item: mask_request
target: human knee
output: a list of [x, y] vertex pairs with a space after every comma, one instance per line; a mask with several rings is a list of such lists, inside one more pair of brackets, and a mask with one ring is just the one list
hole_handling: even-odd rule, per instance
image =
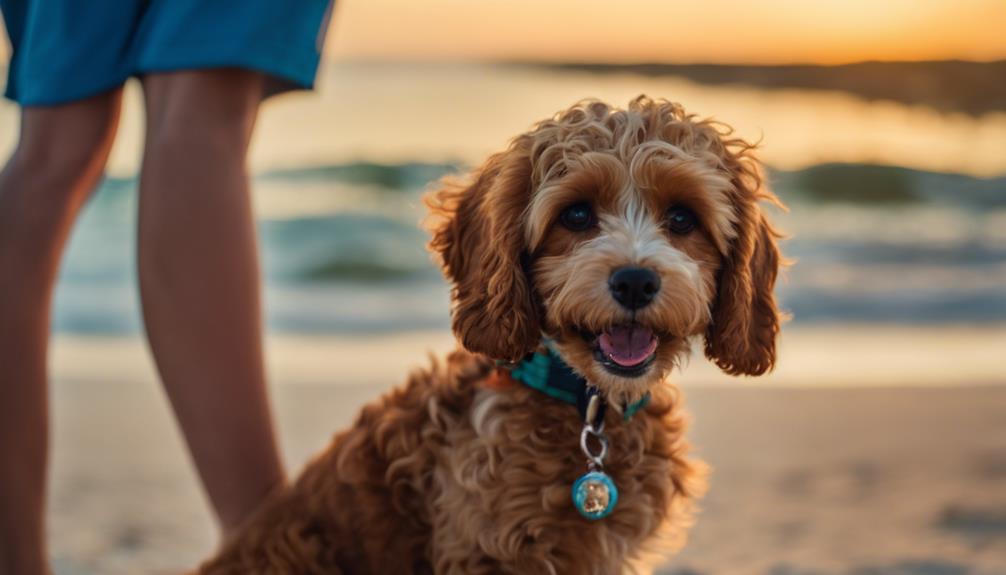
[[96, 178], [102, 170], [113, 142], [118, 122], [120, 99], [118, 91], [82, 101], [53, 107], [29, 107], [24, 110], [20, 138], [10, 164], [12, 169], [19, 175], [35, 182], [66, 188], [89, 177]]
[[[223, 149], [241, 151], [246, 147], [255, 119], [262, 92], [261, 74], [238, 70], [220, 69], [155, 75], [145, 80], [144, 88], [147, 92], [148, 118], [148, 151], [181, 151], [191, 155], [196, 151]], [[157, 157], [149, 152], [147, 157]]]

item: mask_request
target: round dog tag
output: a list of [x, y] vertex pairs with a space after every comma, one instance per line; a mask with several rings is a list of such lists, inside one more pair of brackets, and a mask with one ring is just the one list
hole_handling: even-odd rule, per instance
[[601, 471], [590, 471], [579, 478], [572, 487], [572, 498], [575, 506], [581, 515], [590, 520], [596, 520], [601, 519], [609, 515], [616, 506], [618, 498], [618, 490], [610, 477]]

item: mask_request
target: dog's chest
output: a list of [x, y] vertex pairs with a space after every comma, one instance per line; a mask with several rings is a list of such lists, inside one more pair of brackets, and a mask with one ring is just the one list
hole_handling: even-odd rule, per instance
[[[482, 553], [498, 561], [524, 560], [529, 573], [552, 566], [563, 572], [617, 572], [610, 567], [623, 565], [663, 523], [674, 488], [671, 459], [667, 455], [658, 422], [647, 420], [645, 415], [609, 427], [610, 449], [605, 468], [616, 484], [621, 495], [611, 516], [593, 522], [579, 515], [573, 504], [571, 492], [574, 481], [588, 470], [578, 443], [582, 424], [574, 407], [524, 392], [505, 394], [483, 389], [475, 394], [468, 419], [459, 421], [447, 434], [433, 477], [435, 503], [432, 507], [435, 549], [456, 549], [460, 556]], [[591, 566], [585, 569], [584, 549], [594, 549]]]

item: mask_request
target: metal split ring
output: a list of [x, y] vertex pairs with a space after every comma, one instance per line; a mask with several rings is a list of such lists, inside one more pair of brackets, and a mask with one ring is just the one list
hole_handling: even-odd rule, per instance
[[[608, 451], [608, 440], [601, 430], [595, 429], [594, 426], [588, 423], [584, 427], [581, 433], [580, 440], [580, 446], [582, 451], [592, 465], [599, 469], [603, 467], [603, 463]], [[591, 451], [588, 440], [588, 436], [594, 436], [597, 440], [601, 447], [600, 452], [596, 454]]]

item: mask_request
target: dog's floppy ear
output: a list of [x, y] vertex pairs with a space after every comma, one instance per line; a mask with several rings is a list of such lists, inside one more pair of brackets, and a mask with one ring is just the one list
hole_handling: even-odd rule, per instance
[[468, 350], [501, 360], [518, 360], [536, 347], [540, 338], [539, 314], [523, 264], [525, 250], [522, 220], [531, 195], [531, 162], [528, 151], [529, 141], [519, 137], [508, 150], [490, 157], [475, 173], [473, 182], [464, 184], [448, 179], [441, 182], [440, 187], [425, 198], [431, 214], [428, 226], [433, 235], [428, 247], [440, 257], [446, 277], [453, 283], [452, 325], [456, 335]]
[[772, 369], [776, 358], [776, 341], [780, 326], [781, 316], [775, 301], [774, 287], [781, 262], [776, 241], [779, 235], [764, 216], [757, 202], [763, 199], [779, 204], [774, 195], [762, 188], [760, 176], [750, 157], [734, 157], [727, 163], [734, 173], [737, 232], [720, 272], [716, 299], [712, 311], [712, 319], [706, 334], [705, 355], [727, 373], [733, 375], [760, 375]]

